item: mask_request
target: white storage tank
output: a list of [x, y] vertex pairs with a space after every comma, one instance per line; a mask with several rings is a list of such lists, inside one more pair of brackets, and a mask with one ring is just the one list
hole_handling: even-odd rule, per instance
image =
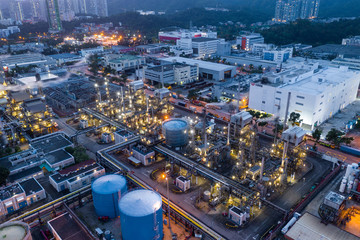
[[339, 192], [343, 193], [344, 192], [346, 187], [347, 179], [344, 177], [342, 180], [341, 184], [340, 185]]
[[32, 240], [32, 236], [31, 234], [29, 225], [23, 222], [17, 221], [13, 221], [15, 222], [8, 222], [0, 225], [0, 238], [3, 240]]
[[162, 200], [161, 196], [157, 193], [150, 190], [141, 189], [139, 190], [132, 191], [126, 194], [120, 199], [119, 204], [120, 216], [122, 239], [125, 240], [144, 240], [163, 239], [163, 221], [162, 204]]

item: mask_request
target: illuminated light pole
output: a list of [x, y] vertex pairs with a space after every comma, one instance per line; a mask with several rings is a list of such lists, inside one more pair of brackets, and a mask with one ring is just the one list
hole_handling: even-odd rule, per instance
[[168, 209], [168, 221], [169, 219], [168, 227], [170, 231], [171, 235], [173, 235], [171, 228], [171, 224], [170, 221], [171, 223], [170, 212], [170, 206], [169, 191], [169, 181], [168, 177], [166, 173], [163, 173], [162, 176], [162, 178], [166, 180], [167, 186], [167, 193]]

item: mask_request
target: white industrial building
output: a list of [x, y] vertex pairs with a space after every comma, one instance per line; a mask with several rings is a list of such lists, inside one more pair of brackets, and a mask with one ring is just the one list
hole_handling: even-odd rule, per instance
[[332, 68], [330, 67], [320, 68], [318, 63], [300, 62], [279, 73], [271, 73], [263, 75], [262, 80], [257, 83], [250, 84], [249, 103], [249, 108], [260, 110], [277, 116], [284, 120], [287, 111], [287, 119], [291, 112], [299, 113], [302, 120], [302, 126], [311, 129], [319, 125], [355, 100], [357, 95], [360, 77], [358, 72], [350, 70], [346, 67]]
[[236, 74], [236, 68], [237, 67], [228, 65], [210, 62], [199, 60], [187, 58], [179, 57], [171, 57], [163, 59], [162, 60], [163, 63], [173, 63], [175, 62], [187, 64], [192, 66], [196, 66], [196, 64], [199, 68], [199, 73], [200, 77], [205, 79], [218, 81], [221, 80], [228, 79], [234, 77]]
[[70, 167], [63, 169], [57, 173], [54, 174], [49, 177], [49, 181], [52, 186], [59, 192], [67, 189], [71, 192], [91, 184], [95, 179], [105, 174], [105, 169], [100, 165], [93, 160], [88, 160], [78, 164], [70, 166]]
[[104, 50], [103, 46], [99, 46], [95, 48], [91, 48], [83, 49], [80, 51], [81, 56], [85, 57], [89, 55], [98, 54], [103, 53], [104, 51]]
[[40, 185], [36, 179], [32, 178], [26, 180], [0, 189], [0, 216], [9, 214], [19, 209], [23, 208], [43, 199], [46, 198], [46, 194], [44, 188]]
[[199, 37], [197, 38], [181, 38], [176, 41], [176, 48], [178, 49], [182, 49], [186, 50], [191, 49], [193, 50], [193, 54], [194, 56], [203, 57], [208, 56], [217, 52], [218, 47], [218, 43], [225, 42], [224, 39], [211, 38], [203, 37]]
[[146, 166], [154, 162], [155, 162], [155, 152], [151, 149], [143, 145], [139, 144], [133, 147], [132, 148], [132, 156], [136, 159], [140, 161], [144, 166]]
[[159, 83], [170, 84], [174, 84], [181, 85], [192, 82], [198, 80], [199, 72], [199, 67], [196, 65], [193, 66], [191, 65], [175, 62], [175, 63], [152, 67], [145, 69], [145, 79], [149, 81], [153, 84]]
[[261, 34], [257, 33], [246, 33], [241, 35], [236, 38], [236, 44], [239, 45], [242, 50], [249, 51], [252, 49], [253, 44], [260, 43], [260, 44], [264, 43], [264, 39]]
[[182, 176], [180, 176], [176, 178], [176, 185], [180, 190], [181, 188], [181, 191], [185, 192], [190, 189], [190, 180]]
[[106, 66], [110, 66], [110, 67], [118, 72], [133, 69], [135, 69], [143, 65], [145, 65], [145, 58], [140, 56], [126, 55], [110, 55], [105, 58], [105, 60]]

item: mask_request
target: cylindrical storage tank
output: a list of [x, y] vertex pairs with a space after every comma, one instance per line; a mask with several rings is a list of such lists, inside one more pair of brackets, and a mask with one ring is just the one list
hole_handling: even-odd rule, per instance
[[163, 230], [162, 201], [161, 196], [157, 193], [153, 191], [149, 190], [142, 189], [129, 192], [122, 197], [119, 202], [120, 216], [122, 239], [125, 240], [144, 240], [163, 239]]
[[184, 120], [180, 119], [170, 119], [172, 120], [165, 121], [162, 126], [162, 132], [165, 137], [166, 143], [171, 146], [174, 147], [181, 147], [187, 145], [188, 141], [188, 131], [189, 127], [188, 123]]
[[209, 202], [211, 194], [210, 191], [206, 190], [205, 192], [204, 190], [203, 196], [203, 200], [207, 202], [208, 200]]
[[17, 221], [13, 221], [15, 222], [8, 222], [0, 225], [0, 238], [3, 240], [32, 240], [32, 236], [31, 234], [29, 225], [23, 222]]
[[350, 193], [352, 189], [353, 183], [353, 181], [349, 181], [347, 187], [347, 193]]
[[347, 168], [345, 173], [345, 177], [347, 180], [350, 175], [352, 171], [352, 165], [347, 165]]
[[118, 205], [119, 200], [123, 194], [127, 191], [126, 180], [124, 176], [111, 174], [112, 175], [106, 175], [99, 178], [95, 180], [92, 184], [92, 189], [93, 201], [96, 213], [99, 216], [106, 216], [110, 218], [114, 218], [120, 215]]
[[346, 178], [343, 178], [341, 184], [340, 185], [339, 192], [343, 193], [345, 191], [347, 180]]
[[357, 187], [359, 183], [359, 179], [355, 179], [352, 189], [352, 190], [356, 191], [357, 189]]

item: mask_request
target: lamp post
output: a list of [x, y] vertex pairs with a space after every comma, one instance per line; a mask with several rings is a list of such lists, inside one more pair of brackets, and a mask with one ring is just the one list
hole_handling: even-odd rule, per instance
[[171, 229], [171, 225], [170, 220], [171, 222], [170, 215], [170, 206], [169, 191], [169, 179], [166, 173], [165, 173], [161, 176], [166, 180], [167, 186], [167, 193], [168, 209], [168, 218], [169, 224], [168, 222], [168, 227], [170, 231], [171, 235], [173, 234]]

